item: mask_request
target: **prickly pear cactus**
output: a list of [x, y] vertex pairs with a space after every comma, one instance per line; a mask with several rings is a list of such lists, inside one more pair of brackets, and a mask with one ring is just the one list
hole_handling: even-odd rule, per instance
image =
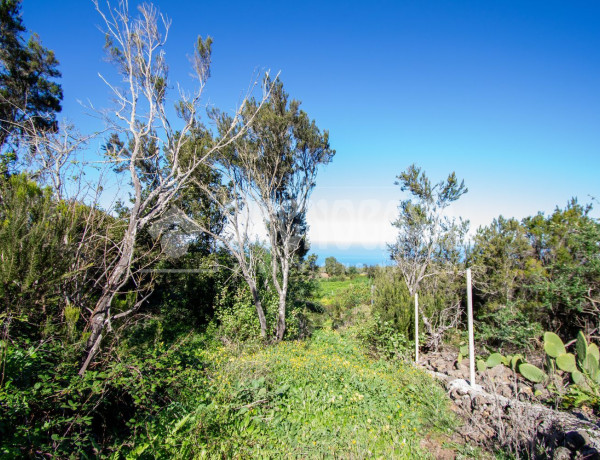
[[556, 366], [562, 371], [570, 373], [573, 381], [576, 385], [589, 391], [594, 388], [598, 389], [598, 384], [600, 384], [600, 366], [599, 362], [600, 354], [597, 344], [588, 343], [584, 334], [581, 330], [577, 336], [575, 343], [576, 356], [571, 353], [564, 352], [556, 355], [557, 351], [562, 351], [565, 347], [561, 340], [553, 333], [547, 331], [544, 335], [544, 348], [547, 354], [548, 365], [551, 370]]
[[588, 367], [586, 369], [591, 379], [596, 383], [600, 383], [600, 367], [597, 359], [592, 354], [588, 354], [587, 359], [587, 363]]
[[486, 365], [488, 368], [492, 368], [502, 363], [503, 361], [503, 356], [499, 353], [493, 353], [487, 358]]
[[570, 353], [564, 353], [556, 357], [556, 364], [559, 369], [563, 371], [571, 373], [577, 370], [577, 366], [575, 356]]
[[547, 355], [551, 356], [553, 358], [557, 358], [558, 356], [566, 353], [566, 349], [560, 337], [554, 333], [550, 332], [546, 332], [544, 335], [544, 349]]
[[597, 345], [593, 343], [590, 343], [588, 346], [588, 350], [587, 348], [588, 353], [596, 358], [596, 360], [600, 362], [600, 353], [599, 349]]
[[585, 382], [585, 377], [580, 371], [576, 370], [571, 373], [572, 380], [573, 379], [574, 384], [580, 384]]
[[547, 376], [542, 370], [535, 366], [531, 364], [527, 363], [521, 363], [518, 368], [520, 374], [525, 378], [530, 381], [534, 383], [540, 383], [546, 380]]
[[512, 357], [510, 364], [510, 366], [513, 371], [517, 371], [518, 369], [518, 365], [524, 362], [524, 357], [521, 355], [516, 355]]
[[485, 372], [487, 368], [486, 362], [480, 359], [480, 360], [477, 361], [476, 366], [478, 371], [481, 372]]
[[587, 370], [588, 368], [588, 362], [587, 355], [588, 355], [587, 348], [588, 350], [587, 342], [585, 336], [582, 331], [579, 331], [576, 341], [576, 345], [577, 359], [579, 365], [582, 369]]

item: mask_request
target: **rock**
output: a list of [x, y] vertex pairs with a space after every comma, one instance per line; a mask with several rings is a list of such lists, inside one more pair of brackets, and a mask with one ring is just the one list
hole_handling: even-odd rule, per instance
[[434, 371], [442, 373], [448, 373], [451, 369], [452, 371], [452, 364], [442, 358], [438, 358], [431, 362], [432, 368], [433, 366]]
[[498, 365], [486, 371], [488, 375], [495, 383], [500, 384], [511, 385], [513, 375], [511, 370], [505, 366], [501, 365]]
[[533, 391], [531, 387], [522, 383], [521, 382], [518, 386], [518, 390], [520, 394], [531, 396], [533, 395]]
[[[436, 376], [444, 381], [449, 395], [453, 402], [452, 409], [469, 421], [460, 431], [466, 437], [480, 443], [496, 442], [499, 429], [508, 430], [508, 435], [523, 447], [532, 440], [536, 446], [546, 446], [549, 450], [554, 446], [558, 446], [550, 457], [556, 459], [600, 459], [600, 434], [598, 430], [597, 419], [587, 421], [584, 417], [562, 412], [530, 401], [520, 401], [513, 397], [514, 380], [509, 384], [491, 384], [496, 393], [488, 393], [479, 384], [472, 388], [466, 380], [461, 379], [453, 380], [440, 374]], [[532, 396], [533, 390], [531, 386], [520, 382], [517, 388], [518, 395], [535, 400]], [[491, 380], [487, 379], [476, 380], [485, 385]], [[455, 363], [449, 360], [450, 367]], [[460, 370], [451, 369], [458, 374]], [[544, 389], [540, 384], [537, 389]], [[503, 376], [500, 371], [497, 376]]]
[[565, 446], [574, 451], [581, 448], [590, 442], [590, 438], [588, 433], [584, 430], [578, 430], [574, 431], [570, 431], [565, 434], [565, 441], [564, 439]]
[[502, 396], [509, 398], [512, 397], [513, 393], [511, 389], [508, 385], [503, 384], [503, 385], [498, 386], [496, 392]]
[[591, 448], [585, 448], [577, 452], [576, 458], [580, 459], [591, 460], [600, 460], [600, 454], [597, 449]]
[[482, 395], [477, 394], [472, 398], [471, 402], [471, 406], [473, 410], [482, 409], [485, 405], [489, 404], [489, 401]]
[[545, 400], [549, 398], [550, 396], [550, 392], [546, 389], [541, 389], [536, 396], [537, 398], [541, 400]]
[[571, 452], [568, 448], [564, 447], [558, 447], [554, 452], [552, 459], [555, 460], [570, 460], [571, 458]]

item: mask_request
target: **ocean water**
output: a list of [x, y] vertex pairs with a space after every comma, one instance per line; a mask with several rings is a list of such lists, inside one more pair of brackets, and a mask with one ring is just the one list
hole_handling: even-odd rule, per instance
[[317, 264], [323, 266], [327, 257], [335, 257], [337, 261], [347, 266], [353, 266], [362, 267], [364, 264], [369, 265], [387, 265], [391, 263], [387, 246], [346, 245], [330, 244], [325, 244], [311, 243], [310, 253], [318, 255]]

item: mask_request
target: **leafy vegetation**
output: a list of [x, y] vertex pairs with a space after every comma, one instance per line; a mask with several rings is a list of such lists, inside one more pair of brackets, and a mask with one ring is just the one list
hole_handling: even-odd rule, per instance
[[56, 125], [56, 114], [60, 112], [63, 95], [61, 86], [54, 80], [61, 76], [58, 67], [58, 62], [53, 52], [44, 47], [36, 34], [31, 34], [26, 42], [24, 35], [27, 31], [21, 16], [21, 0], [1, 0], [0, 5], [1, 32], [0, 39], [0, 102], [0, 174], [5, 174], [9, 172], [10, 163], [16, 161], [16, 149], [21, 139], [30, 129], [46, 131], [54, 129]]
[[[232, 117], [214, 109], [207, 114], [218, 127], [213, 131], [202, 124], [198, 113], [200, 96], [210, 72], [212, 38], [198, 38], [192, 62], [201, 88], [190, 98], [178, 102], [176, 123], [165, 106], [168, 68], [159, 50], [164, 44], [154, 7], [140, 6], [138, 19], [129, 17], [125, 2], [109, 15], [96, 5], [108, 28], [107, 53], [129, 84], [128, 94], [117, 92], [122, 104], [103, 141], [103, 153], [114, 174], [131, 183], [131, 199], [107, 210], [98, 205], [102, 184], [81, 194], [70, 194], [84, 183], [66, 173], [73, 151], [87, 142], [54, 123], [62, 96], [56, 58], [33, 36], [25, 46], [19, 0], [0, 1], [3, 52], [0, 76], [0, 306], [0, 455], [5, 457], [112, 458], [163, 457], [258, 458], [427, 458], [424, 437], [443, 437], [455, 423], [442, 390], [411, 363], [416, 320], [423, 349], [436, 351], [449, 337], [458, 345], [465, 300], [463, 270], [473, 267], [478, 342], [495, 353], [477, 363], [481, 370], [504, 364], [534, 382], [546, 382], [566, 406], [588, 405], [600, 411], [599, 348], [591, 341], [600, 326], [600, 223], [590, 216], [591, 207], [572, 201], [565, 208], [519, 220], [500, 217], [478, 231], [470, 248], [464, 241], [468, 223], [448, 218], [444, 210], [467, 191], [454, 173], [435, 185], [417, 165], [398, 175], [399, 186], [411, 196], [400, 202], [396, 242], [389, 247], [395, 267], [347, 268], [331, 256], [320, 269], [307, 237], [306, 207], [320, 166], [328, 164], [334, 155], [328, 137], [285, 91], [280, 80], [265, 77], [263, 99], [249, 98]], [[268, 236], [266, 244], [250, 237], [251, 205], [260, 205]], [[543, 330], [548, 366], [543, 370], [525, 361], [524, 352], [538, 352]], [[562, 341], [577, 334], [574, 353]], [[53, 142], [61, 132], [67, 144]], [[415, 319], [415, 293], [421, 309]], [[133, 104], [142, 93], [147, 102]]]
[[586, 404], [598, 411], [600, 407], [600, 355], [597, 344], [589, 342], [580, 330], [576, 339], [568, 345], [575, 345], [575, 353], [567, 352], [566, 346], [557, 334], [550, 332], [544, 332], [544, 350], [546, 354], [546, 372], [538, 367], [526, 362], [525, 358], [522, 354], [508, 355], [502, 355], [496, 352], [489, 355], [486, 361], [479, 359], [476, 366], [481, 372], [499, 365], [510, 367], [513, 371], [517, 371], [527, 380], [534, 383], [544, 383], [554, 397], [566, 407], [580, 407]]
[[600, 277], [598, 262], [600, 258], [600, 223], [590, 217], [591, 205], [583, 206], [573, 200], [563, 209], [557, 208], [549, 217], [540, 214], [517, 221], [500, 217], [489, 226], [478, 230], [469, 260], [474, 269], [475, 300], [480, 316], [491, 320], [497, 325], [496, 317], [501, 318], [501, 310], [508, 309], [513, 312], [513, 333], [507, 335], [505, 342], [510, 342], [510, 337], [528, 335], [527, 329], [536, 331], [537, 338], [541, 337], [542, 330], [560, 332], [566, 337], [575, 335], [579, 329], [592, 330], [598, 328], [598, 293]]
[[[193, 452], [202, 457], [259, 457], [263, 458], [300, 457], [358, 457], [379, 456], [399, 458], [428, 457], [418, 442], [428, 431], [446, 431], [453, 421], [447, 410], [445, 397], [442, 390], [427, 376], [414, 368], [397, 363], [372, 360], [364, 355], [352, 335], [324, 329], [319, 331], [308, 341], [287, 342], [266, 349], [249, 347], [240, 352], [222, 347], [201, 351], [202, 361], [213, 363], [205, 372], [205, 389], [194, 411], [181, 416], [179, 421], [144, 434], [135, 440], [132, 452], [139, 453], [150, 447], [156, 455], [183, 457]], [[177, 428], [177, 436], [165, 440], [164, 433], [173, 433]]]

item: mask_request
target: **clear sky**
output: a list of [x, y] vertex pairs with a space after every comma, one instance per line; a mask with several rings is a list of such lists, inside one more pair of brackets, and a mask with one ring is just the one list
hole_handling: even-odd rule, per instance
[[[519, 218], [565, 205], [572, 195], [585, 203], [600, 195], [600, 1], [444, 1], [347, 2], [306, 1], [238, 2], [164, 1], [154, 2], [173, 21], [166, 54], [171, 67], [171, 82], [189, 83], [186, 56], [191, 53], [197, 34], [214, 37], [212, 76], [206, 90], [206, 102], [226, 110], [235, 108], [255, 74], [266, 69], [280, 73], [285, 87], [321, 129], [327, 129], [337, 153], [331, 165], [321, 171], [308, 218], [312, 243], [374, 248], [394, 239], [391, 222], [402, 194], [394, 184], [395, 176], [412, 163], [420, 164], [435, 182], [454, 170], [470, 190], [451, 211], [472, 221], [473, 228], [487, 223], [500, 214]], [[23, 6], [25, 26], [39, 34], [44, 45], [54, 50], [61, 63], [65, 115], [88, 130], [95, 126], [95, 120], [85, 117], [78, 100], [89, 100], [97, 106], [107, 107], [109, 93], [96, 74], [108, 71], [103, 59], [103, 36], [96, 26], [102, 23], [91, 2], [80, 0], [45, 1], [25, 0]]]

